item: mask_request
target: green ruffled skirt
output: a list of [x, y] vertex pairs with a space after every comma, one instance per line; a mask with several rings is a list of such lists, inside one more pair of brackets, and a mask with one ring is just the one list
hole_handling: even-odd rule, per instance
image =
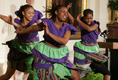
[[[75, 69], [75, 67], [68, 59], [68, 57], [69, 51], [67, 46], [59, 48], [56, 48], [49, 46], [43, 42], [39, 42], [39, 43], [35, 48], [37, 52], [37, 54], [40, 54], [40, 57], [35, 57], [34, 64], [37, 63], [35, 64], [44, 65], [40, 67], [35, 67], [35, 65], [33, 71], [34, 69], [34, 71], [32, 75], [33, 76], [30, 75], [28, 80], [31, 80], [31, 78], [32, 77], [34, 78], [32, 80], [53, 80], [67, 79], [66, 75], [67, 76], [71, 76], [72, 74], [72, 69]], [[49, 65], [52, 64], [52, 65], [44, 69], [45, 66], [49, 64]], [[63, 58], [66, 57], [66, 59]]]
[[13, 40], [6, 42], [6, 43], [10, 49], [9, 53], [8, 54], [8, 63], [7, 61], [8, 67], [10, 67], [20, 71], [27, 73], [29, 73], [33, 72], [33, 66], [34, 58], [31, 51], [37, 44], [37, 42], [36, 41], [28, 42], [28, 43], [20, 41], [17, 39], [13, 39]]

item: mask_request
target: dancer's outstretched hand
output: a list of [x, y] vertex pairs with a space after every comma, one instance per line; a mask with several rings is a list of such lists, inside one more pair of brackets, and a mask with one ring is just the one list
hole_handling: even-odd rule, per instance
[[72, 3], [70, 3], [67, 5], [67, 9], [71, 8], [72, 7]]
[[16, 25], [15, 24], [13, 17], [10, 15], [7, 17], [9, 18], [8, 23], [12, 25]]

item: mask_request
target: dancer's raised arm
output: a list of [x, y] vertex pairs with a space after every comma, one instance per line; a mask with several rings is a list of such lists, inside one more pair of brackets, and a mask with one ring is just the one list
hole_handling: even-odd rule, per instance
[[[80, 20], [80, 18], [81, 14], [80, 13], [77, 17], [77, 21], [88, 31], [91, 32], [92, 31], [98, 30], [98, 24], [96, 23], [91, 26], [84, 23]], [[97, 32], [98, 32], [99, 31], [97, 31]]]
[[13, 24], [11, 22], [11, 15], [7, 16], [0, 14], [0, 19], [1, 19], [7, 23], [9, 24]]
[[15, 26], [19, 28], [20, 27], [22, 26], [14, 22], [14, 20], [12, 16], [11, 15], [7, 16], [0, 14], [0, 19], [1, 19], [7, 23]]

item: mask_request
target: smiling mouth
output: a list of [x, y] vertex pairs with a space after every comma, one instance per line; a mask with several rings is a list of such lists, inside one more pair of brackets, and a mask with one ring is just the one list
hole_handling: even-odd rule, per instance
[[34, 17], [29, 17], [31, 19]]
[[66, 19], [66, 16], [62, 17], [65, 19]]

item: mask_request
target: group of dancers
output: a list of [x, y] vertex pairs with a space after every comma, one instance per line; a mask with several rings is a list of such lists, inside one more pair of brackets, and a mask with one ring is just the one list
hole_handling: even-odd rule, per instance
[[[15, 38], [15, 39], [6, 42], [6, 43], [10, 49], [8, 55], [7, 59], [8, 59], [7, 65], [7, 69], [6, 73], [0, 76], [0, 80], [7, 80], [11, 78], [14, 73], [14, 80], [17, 80], [17, 76], [19, 71], [24, 72], [24, 75], [23, 80], [75, 80], [79, 80], [83, 79], [87, 77], [86, 75], [90, 73], [89, 72], [93, 71], [96, 73], [100, 73], [105, 76], [103, 76], [104, 80], [110, 80], [110, 75], [111, 75], [107, 68], [103, 63], [107, 61], [107, 57], [98, 54], [99, 47], [97, 43], [98, 36], [101, 32], [100, 28], [100, 24], [97, 20], [93, 20], [93, 10], [89, 9], [84, 10], [83, 15], [85, 16], [81, 17], [80, 13], [75, 20], [72, 15], [68, 12], [68, 10], [72, 5], [71, 3], [66, 7], [62, 5], [58, 5], [46, 11], [50, 13], [51, 17], [50, 19], [46, 18], [40, 18], [43, 16], [42, 13], [36, 10], [31, 6], [34, 2], [34, 0], [26, 0], [27, 4], [26, 5], [22, 5], [19, 10], [14, 13], [17, 15], [17, 18], [13, 19], [12, 16], [5, 16], [1, 14], [0, 13], [0, 18], [5, 21], [5, 22], [14, 26], [16, 30], [15, 33], [17, 34]], [[74, 46], [74, 61], [73, 63], [68, 60], [69, 52], [69, 50], [66, 44], [69, 40], [70, 36], [78, 31], [73, 25], [75, 25], [79, 26], [79, 27], [81, 31], [81, 41], [76, 42]], [[43, 41], [39, 41], [39, 36], [38, 31], [41, 31], [44, 30], [44, 36], [43, 34], [44, 39]], [[72, 25], [68, 24], [66, 21], [68, 17], [71, 21]], [[93, 80], [89, 78], [88, 78], [88, 80]], [[96, 80], [100, 80], [100, 77], [99, 79]]]

